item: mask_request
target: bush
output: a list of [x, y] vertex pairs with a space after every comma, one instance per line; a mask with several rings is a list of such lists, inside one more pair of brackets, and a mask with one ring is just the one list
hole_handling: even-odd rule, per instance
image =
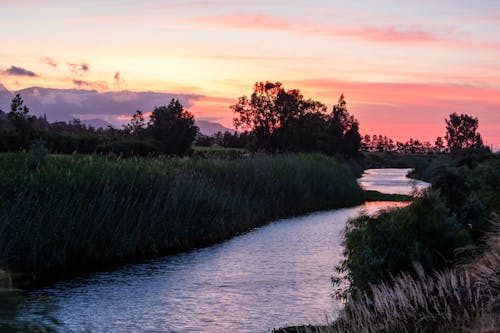
[[384, 212], [375, 217], [365, 216], [349, 221], [345, 231], [345, 259], [338, 268], [339, 273], [347, 274], [347, 278], [350, 283], [349, 291], [351, 296], [355, 295], [355, 290], [368, 291], [370, 284], [383, 282], [398, 273], [412, 271], [415, 262], [419, 262], [426, 271], [443, 268], [449, 263], [457, 259], [454, 250], [472, 243], [471, 237], [468, 230], [458, 222], [455, 217], [449, 215], [448, 210], [438, 195], [434, 193], [428, 193], [407, 207]]
[[153, 143], [144, 141], [134, 140], [124, 140], [120, 141], [116, 141], [105, 144], [102, 144], [96, 147], [96, 153], [103, 154], [112, 154], [116, 156], [121, 157], [128, 158], [134, 156], [157, 156], [160, 151], [157, 145]]

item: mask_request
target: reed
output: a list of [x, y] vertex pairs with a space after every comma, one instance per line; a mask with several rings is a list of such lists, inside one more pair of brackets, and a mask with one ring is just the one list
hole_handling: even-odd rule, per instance
[[313, 211], [354, 205], [362, 202], [363, 194], [353, 176], [335, 160], [321, 155], [256, 156], [242, 159], [191, 159], [145, 158], [115, 159], [98, 156], [70, 155], [45, 157], [41, 163], [33, 163], [33, 156], [29, 153], [0, 154], [0, 267], [23, 274], [31, 281], [41, 281], [52, 276], [59, 277], [76, 272], [90, 270], [143, 258], [209, 245], [249, 230], [273, 219]]

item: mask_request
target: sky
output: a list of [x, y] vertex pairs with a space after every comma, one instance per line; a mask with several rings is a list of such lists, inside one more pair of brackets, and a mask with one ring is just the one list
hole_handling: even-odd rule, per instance
[[[147, 92], [181, 97], [187, 107], [197, 118], [215, 121], [231, 128], [233, 115], [228, 107], [243, 95], [250, 95], [256, 81], [279, 81], [288, 89], [300, 89], [305, 97], [321, 101], [331, 108], [344, 93], [350, 111], [359, 121], [362, 134], [383, 134], [398, 140], [416, 139], [432, 141], [445, 134], [445, 120], [451, 112], [465, 113], [479, 118], [479, 129], [486, 143], [500, 149], [500, 0], [386, 0], [370, 1], [306, 0], [242, 1], [225, 0], [191, 1], [88, 0], [84, 1], [0, 0], [0, 83], [12, 92], [35, 86], [49, 89], [52, 94], [64, 94], [64, 89], [96, 90], [97, 94], [114, 99], [133, 99]], [[77, 111], [70, 111], [73, 100], [66, 98], [68, 112], [81, 118], [98, 117], [114, 123], [122, 122], [135, 112], [134, 106], [147, 108], [139, 102], [117, 110], [86, 113], [80, 98], [75, 104]], [[39, 102], [45, 105], [55, 103], [53, 99]]]

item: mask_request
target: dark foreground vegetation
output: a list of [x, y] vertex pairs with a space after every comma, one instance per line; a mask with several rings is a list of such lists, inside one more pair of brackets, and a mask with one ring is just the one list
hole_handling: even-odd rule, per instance
[[431, 174], [433, 187], [407, 207], [383, 212], [375, 216], [363, 216], [348, 223], [345, 232], [345, 259], [337, 269], [339, 274], [333, 280], [337, 296], [347, 300], [346, 306], [335, 323], [322, 327], [310, 327], [288, 328], [289, 332], [496, 332], [499, 323], [500, 261], [500, 228], [498, 214], [500, 210], [500, 155], [474, 150], [456, 151], [447, 158], [434, 160], [424, 169]]
[[0, 154], [0, 266], [23, 275], [17, 277], [37, 282], [55, 275], [60, 278], [65, 274], [156, 255], [195, 248], [218, 242], [277, 218], [313, 211], [356, 205], [363, 201], [363, 194], [352, 174], [332, 158], [319, 155], [258, 156], [235, 160], [219, 159], [199, 159], [133, 158], [124, 160], [94, 156], [70, 155], [47, 156], [36, 150], [29, 153]]

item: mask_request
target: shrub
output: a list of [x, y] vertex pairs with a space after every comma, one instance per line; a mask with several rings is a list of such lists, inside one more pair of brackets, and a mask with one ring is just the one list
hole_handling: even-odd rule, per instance
[[112, 154], [116, 156], [121, 157], [128, 158], [134, 156], [157, 156], [160, 151], [157, 145], [153, 143], [144, 141], [134, 140], [121, 140], [119, 141], [115, 141], [97, 146], [96, 149], [96, 153], [103, 154]]

